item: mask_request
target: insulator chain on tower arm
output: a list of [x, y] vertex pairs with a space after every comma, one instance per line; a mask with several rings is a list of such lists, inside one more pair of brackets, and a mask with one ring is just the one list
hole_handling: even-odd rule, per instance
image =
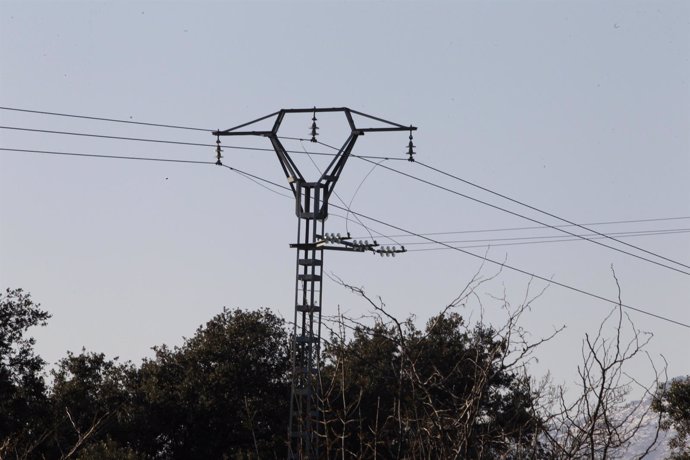
[[[378, 254], [382, 257], [395, 257], [395, 254], [407, 252], [404, 246], [385, 246], [379, 245], [377, 241], [361, 240], [352, 239], [348, 232], [345, 237], [338, 233], [326, 233], [323, 235], [316, 235], [319, 240], [317, 244], [320, 248], [330, 250], [350, 251], [355, 252], [370, 252]], [[328, 246], [328, 244], [335, 244], [340, 246]]]

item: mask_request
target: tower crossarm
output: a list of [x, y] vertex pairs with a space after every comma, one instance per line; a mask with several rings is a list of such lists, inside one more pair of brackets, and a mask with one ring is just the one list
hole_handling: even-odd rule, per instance
[[[318, 108], [308, 108], [283, 109], [248, 122], [223, 130], [212, 131], [213, 136], [245, 136], [250, 135], [268, 137], [272, 134], [278, 136], [281, 125], [286, 115], [290, 114], [309, 113], [317, 114], [322, 113], [342, 112], [345, 116], [352, 132], [360, 135], [369, 132], [402, 131], [414, 131], [418, 129], [414, 126], [407, 126], [344, 107]], [[243, 129], [272, 118], [275, 118], [271, 129]], [[377, 122], [380, 126], [359, 126], [352, 115], [354, 114], [359, 117]]]
[[[265, 137], [269, 139], [276, 154], [294, 196], [299, 202], [302, 188], [306, 182], [301, 172], [280, 141], [279, 132], [286, 115], [292, 114], [309, 113], [314, 114], [340, 112], [344, 114], [351, 131], [349, 136], [316, 183], [320, 189], [320, 199], [323, 204], [320, 211], [324, 218], [328, 215], [328, 200], [338, 180], [359, 136], [368, 132], [391, 131], [410, 131], [418, 129], [413, 126], [406, 126], [344, 107], [333, 107], [329, 108], [306, 108], [284, 109], [228, 129], [212, 132], [216, 136], [254, 136]], [[374, 127], [358, 126], [353, 115], [376, 122], [380, 126]], [[270, 129], [249, 129], [253, 126], [273, 118], [273, 124]]]

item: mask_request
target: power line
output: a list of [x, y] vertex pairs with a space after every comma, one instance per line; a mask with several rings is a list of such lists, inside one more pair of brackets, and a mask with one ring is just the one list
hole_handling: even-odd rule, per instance
[[[210, 162], [194, 160], [172, 159], [151, 157], [133, 156], [94, 154], [59, 151], [9, 148], [0, 147], [0, 151], [24, 153], [32, 153], [63, 156], [125, 160], [146, 161], [174, 163], [191, 164], [217, 165], [217, 162]], [[250, 176], [244, 175], [239, 171], [236, 172], [257, 185], [269, 191], [282, 197], [293, 199], [293, 197], [289, 195], [281, 193], [263, 184]], [[369, 231], [373, 231], [378, 234], [380, 234], [360, 221], [356, 224]], [[331, 214], [334, 216], [346, 220], [346, 217], [338, 214]], [[226, 165], [219, 165], [228, 168], [233, 169]]]
[[[350, 210], [349, 212], [350, 205], [349, 207], [337, 192], [333, 191], [333, 193], [340, 202], [345, 206], [347, 210], [345, 218], [346, 222], [346, 231], [348, 228]], [[313, 165], [319, 173], [321, 175], [323, 175], [323, 171], [319, 167], [307, 150], [304, 148], [303, 141], [300, 141], [300, 143], [304, 152], [308, 157]], [[374, 237], [370, 229], [362, 223], [360, 219], [356, 215], [355, 218], [362, 227], [366, 229], [369, 234], [369, 237], [374, 241]], [[379, 236], [378, 232], [374, 232]]]
[[[387, 160], [383, 159], [376, 163], [363, 178], [354, 191], [349, 203], [348, 208], [352, 206], [352, 203], [363, 185], [379, 164]], [[394, 239], [394, 237], [387, 236], [379, 234], [380, 237], [387, 238], [394, 242], [394, 243], [400, 246], [402, 245]], [[349, 234], [347, 223], [346, 220], [346, 230]]]
[[[416, 163], [431, 170], [464, 183], [502, 198], [543, 214], [584, 230], [589, 231], [603, 238], [609, 239], [616, 242], [653, 256], [684, 267], [690, 269], [690, 265], [685, 264], [666, 257], [659, 254], [619, 240], [576, 223], [546, 211], [540, 209], [492, 190], [469, 181], [447, 172], [418, 161]], [[687, 272], [682, 272], [687, 274]]]
[[[516, 216], [562, 232], [578, 238], [582, 238], [593, 243], [628, 255], [660, 266], [683, 274], [690, 275], [690, 273], [680, 269], [632, 253], [600, 242], [593, 238], [589, 239], [563, 229], [562, 226], [554, 226], [526, 216], [461, 193], [456, 191], [425, 180], [418, 177], [395, 169], [387, 166], [382, 166], [383, 168], [443, 190], [463, 197], [479, 203]], [[432, 170], [448, 176], [503, 198], [567, 223], [572, 226], [576, 226], [600, 236], [601, 237], [610, 239], [625, 245], [655, 256], [659, 258], [690, 269], [690, 266], [673, 260], [630, 244], [608, 237], [601, 233], [557, 216], [508, 197], [499, 193], [465, 180], [446, 172], [417, 161], [415, 162]], [[335, 150], [335, 147], [322, 142], [317, 142], [320, 144]], [[352, 155], [368, 162], [373, 163], [373, 162], [357, 155]]]
[[[492, 242], [495, 241], [515, 241], [538, 240], [549, 240], [562, 239], [562, 235], [542, 235], [538, 236], [529, 236], [513, 237], [495, 238], [479, 239], [442, 241], [445, 243], [451, 244], [464, 243]], [[690, 228], [676, 228], [674, 229], [665, 229], [643, 230], [609, 233], [608, 236], [637, 236], [652, 235], [690, 232]], [[595, 234], [590, 234], [586, 235], [580, 235], [589, 238], [602, 238]], [[412, 242], [407, 245], [413, 245], [430, 244], [424, 242]], [[564, 241], [580, 241], [580, 239], [574, 238], [569, 238]]]
[[[582, 289], [541, 276], [513, 266], [508, 264], [491, 259], [485, 256], [478, 255], [460, 248], [456, 248], [434, 240], [430, 238], [421, 236], [411, 231], [362, 214], [358, 214], [363, 218], [389, 227], [399, 231], [407, 232], [413, 235], [447, 247], [471, 256], [534, 278], [594, 298], [601, 300], [614, 305], [619, 305], [624, 308], [662, 320], [676, 324], [690, 329], [690, 325], [667, 317], [650, 312], [641, 308], [634, 307], [615, 300], [610, 299], [603, 296], [586, 291]], [[337, 208], [339, 206], [333, 205]]]
[[[689, 276], [690, 272], [674, 267], [665, 264], [606, 244], [593, 239], [589, 239], [569, 231], [507, 209], [470, 196], [454, 190], [390, 167], [385, 165], [380, 165], [380, 167], [444, 191], [457, 195], [470, 200], [490, 207], [553, 229], [577, 238], [583, 239], [593, 243], [639, 259]], [[359, 157], [364, 161], [373, 163], [373, 161]], [[591, 230], [588, 230], [594, 233], [598, 233]]]
[[[607, 298], [564, 283], [559, 282], [495, 260], [465, 250], [461, 248], [454, 247], [412, 231], [363, 214], [352, 211], [351, 212], [363, 218], [391, 228], [395, 230], [421, 238], [433, 243], [445, 246], [449, 249], [457, 251], [465, 254], [528, 276], [599, 300], [646, 315], [690, 329], [690, 325], [667, 317], [650, 312], [641, 308], [631, 306], [618, 301]], [[233, 171], [243, 173], [263, 182], [269, 183], [275, 186], [289, 190], [289, 188], [271, 181], [235, 168], [229, 167]], [[331, 203], [331, 206], [345, 211], [347, 209]]]
[[42, 150], [24, 149], [8, 148], [0, 147], [0, 151], [47, 154], [51, 155], [72, 156], [79, 157], [102, 158], [109, 159], [132, 160], [164, 162], [174, 163], [201, 164], [215, 165], [215, 162], [211, 162], [192, 160], [169, 159], [163, 158], [128, 156], [113, 155], [93, 154], [66, 152]]
[[[34, 110], [22, 108], [0, 106], [0, 110], [64, 117], [127, 124], [138, 125], [152, 127], [157, 127], [190, 130], [210, 133], [214, 129], [208, 129], [178, 125], [143, 122], [104, 117], [81, 115], [39, 110]], [[295, 137], [283, 136], [279, 136], [280, 139], [284, 139], [298, 141], [309, 141], [310, 139]], [[406, 158], [395, 158], [372, 156], [366, 156], [367, 158], [406, 161]], [[274, 151], [271, 149], [258, 149], [228, 146], [223, 148], [231, 148], [251, 150]], [[334, 154], [323, 152], [309, 152], [309, 154], [313, 155], [336, 156]], [[127, 140], [150, 141], [142, 139], [116, 138], [117, 139]], [[290, 153], [303, 153], [298, 151], [287, 151]], [[62, 134], [68, 134], [79, 135], [75, 133], [59, 133]], [[2, 127], [5, 129], [14, 129], [10, 127]], [[336, 148], [329, 145], [323, 144], [331, 148]]]
[[273, 193], [286, 198], [292, 199], [293, 197], [289, 195], [281, 193], [263, 184], [257, 180], [250, 176], [227, 165], [221, 164], [222, 167], [227, 168], [237, 173], [242, 176], [259, 186]]
[[[160, 161], [186, 163], [215, 164], [210, 162], [187, 160], [174, 160], [162, 158], [131, 157], [85, 154], [66, 152], [61, 152], [41, 150], [13, 149], [3, 148], [1, 150], [21, 152], [48, 153], [56, 155], [79, 156], [86, 156], [106, 158], [127, 159], [153, 161]], [[447, 232], [427, 233], [423, 235], [434, 235], [458, 233], [466, 233], [513, 230], [532, 229], [543, 228], [543, 226], [538, 227], [515, 227], [511, 229], [477, 230], [472, 230], [453, 232]], [[586, 224], [584, 225], [594, 225], [620, 223], [635, 222], [642, 222], [677, 219], [683, 219], [686, 217], [670, 217], [672, 218], [650, 219], [643, 219], [623, 221], [601, 222]], [[581, 239], [593, 240], [592, 235], [578, 235], [567, 232], [567, 233]], [[582, 225], [574, 224], [564, 225], [554, 226], [546, 225], [547, 227], [558, 228], [573, 226], [579, 227]], [[402, 235], [379, 235], [380, 237], [392, 239]], [[212, 144], [193, 144], [195, 145], [212, 146]], [[396, 172], [400, 171], [384, 166], [384, 168], [390, 169]], [[595, 232], [593, 234], [601, 237], [601, 233]], [[90, 134], [78, 133], [90, 136], [96, 136]], [[158, 140], [147, 139], [147, 141], [156, 141]], [[303, 153], [310, 154], [306, 149]], [[457, 243], [454, 240], [447, 243]], [[159, 141], [162, 142], [173, 142], [171, 141]], [[571, 241], [567, 239], [560, 241]], [[380, 165], [376, 162], [375, 166]], [[360, 226], [363, 223], [359, 222]]]
[[[146, 157], [79, 153], [71, 152], [8, 148], [0, 147], [0, 151], [46, 154], [54, 155], [84, 157], [112, 159], [150, 161], [176, 163], [197, 164], [216, 165], [213, 162]], [[629, 236], [662, 235], [678, 233], [684, 233], [690, 229], [672, 229], [670, 230], [656, 230], [629, 232], [620, 232], [614, 234], [617, 236]], [[555, 236], [536, 236], [532, 237], [522, 237], [476, 240], [446, 241], [441, 243], [448, 244], [501, 241], [508, 241], [524, 239], [542, 239], [559, 238]], [[567, 239], [558, 239], [550, 241], [531, 241], [525, 242], [492, 244], [491, 246], [501, 246], [531, 244], [561, 242], [578, 241], [577, 237]], [[265, 186], [251, 177], [245, 175], [244, 177], [271, 192], [287, 198], [293, 197], [283, 194]], [[646, 219], [626, 221], [611, 222], [609, 223], [628, 222], [639, 222], [678, 219], [683, 218], [663, 218], [661, 219]], [[449, 249], [443, 246], [442, 248], [433, 248], [411, 249], [410, 252], [417, 252]], [[404, 243], [408, 246], [422, 244], [434, 244], [427, 242]], [[369, 231], [374, 231], [360, 221], [358, 224]], [[391, 238], [391, 236], [375, 232], [381, 238]], [[474, 246], [464, 246], [464, 248], [486, 247], [486, 245], [476, 245]], [[398, 237], [409, 236], [409, 233], [404, 235], [394, 235]], [[499, 231], [503, 229], [487, 230], [488, 231]], [[542, 227], [522, 227], [526, 228], [544, 228]], [[333, 215], [345, 219], [348, 217]], [[439, 232], [439, 234], [446, 234], [450, 232]], [[421, 234], [425, 236], [434, 234]], [[228, 166], [220, 165], [227, 168]]]
[[[363, 155], [350, 154], [351, 158], [352, 157], [364, 158], [374, 160], [401, 161], [409, 161], [405, 158], [402, 158], [385, 156]], [[311, 139], [300, 138], [298, 137], [278, 136], [279, 139], [284, 139], [303, 142], [307, 141], [312, 142]], [[338, 148], [318, 140], [317, 139], [316, 143], [327, 147], [337, 152], [339, 149]], [[310, 151], [306, 154], [311, 155], [317, 155], [334, 156], [337, 154], [332, 154], [324, 152], [312, 152]], [[291, 150], [286, 150], [286, 152], [291, 153], [305, 153]]]
[[[530, 241], [513, 242], [490, 244], [481, 244], [458, 246], [465, 249], [470, 248], [480, 248], [506, 246], [514, 246], [538, 244], [551, 243], [556, 243], [582, 241], [581, 239], [573, 238], [563, 238], [559, 239]], [[689, 230], [682, 230], [660, 231], [645, 233], [640, 233], [634, 232], [630, 234], [622, 235], [617, 236], [627, 238], [631, 237], [650, 236], [667, 235], [684, 234], [690, 232], [690, 228]], [[419, 252], [430, 251], [447, 250], [447, 247], [433, 247], [431, 248], [409, 249], [408, 252]], [[406, 243], [407, 246], [417, 244], [433, 244], [421, 242], [417, 243]], [[602, 237], [594, 236], [593, 239], [598, 239]], [[448, 244], [458, 244], [451, 242], [444, 242]]]
[[[424, 163], [416, 160], [416, 163], [426, 168], [505, 199], [520, 205], [565, 222], [573, 226], [589, 231], [603, 238], [609, 239], [651, 255], [687, 268], [690, 266], [636, 246], [588, 228], [584, 225], [592, 224], [578, 224], [505, 195]], [[213, 130], [186, 126], [154, 123], [72, 114], [1, 106], [0, 109], [10, 111], [83, 119], [120, 123], [157, 127], [181, 129], [208, 132]], [[205, 144], [149, 139], [133, 138], [53, 131], [41, 130], [35, 130], [24, 128], [0, 126], [0, 128], [57, 134], [64, 134], [134, 141], [163, 143], [192, 146], [214, 147], [214, 144]], [[405, 160], [398, 158], [364, 156], [352, 155], [362, 159]], [[223, 146], [226, 148], [265, 151], [273, 151], [270, 149], [245, 147]], [[323, 152], [308, 152], [304, 151], [308, 155], [333, 155]], [[302, 138], [282, 136], [283, 139], [302, 141], [307, 140]], [[326, 143], [317, 142], [322, 145], [337, 150], [337, 148]], [[541, 224], [553, 228], [562, 228], [562, 226], [551, 226], [547, 224]], [[619, 250], [615, 248], [604, 245], [610, 249]], [[658, 265], [673, 269], [663, 264]], [[676, 270], [686, 274], [690, 274], [684, 271]], [[624, 253], [639, 257], [627, 252]], [[289, 153], [302, 153], [289, 151]], [[655, 263], [647, 259], [642, 259]]]
[[[74, 132], [48, 130], [7, 126], [0, 126], [0, 129], [4, 129], [31, 132], [35, 132], [48, 134], [52, 134], [76, 136], [97, 138], [132, 141], [170, 144], [202, 147], [217, 147], [213, 144], [192, 143], [188, 142], [155, 139], [127, 137], [97, 134]], [[253, 150], [269, 150], [267, 149], [250, 149]], [[226, 147], [230, 149], [234, 147]]]
[[[690, 329], [690, 325], [682, 322], [613, 300], [564, 283], [559, 282], [495, 260], [470, 252], [458, 247], [454, 247], [434, 239], [393, 224], [350, 210], [350, 213], [393, 229], [428, 241], [485, 261], [554, 285], [612, 304], [649, 316]], [[205, 162], [189, 160], [178, 160], [157, 158], [88, 154], [20, 149], [0, 148], [0, 151], [28, 152], [85, 157], [116, 159], [170, 162], [215, 165], [215, 162]], [[222, 166], [245, 177], [289, 191], [292, 190], [288, 187], [228, 165]], [[346, 212], [347, 208], [332, 204], [331, 206]]]
[[[543, 229], [547, 229], [545, 227], [540, 225], [541, 226], [533, 226], [515, 227], [491, 229], [465, 230], [421, 233], [426, 236], [445, 235], [460, 234], [483, 233], [513, 231]], [[606, 225], [630, 223], [659, 222], [663, 221], [682, 220], [690, 219], [690, 216], [682, 216], [678, 217], [668, 217], [628, 220], [608, 221], [600, 222], [586, 223], [580, 225]], [[384, 235], [381, 237], [403, 237], [409, 235]], [[573, 225], [564, 224], [566, 225], [555, 225], [554, 227], [560, 228], [565, 227], [572, 227]], [[360, 237], [352, 237], [356, 239]]]
[[[159, 139], [117, 136], [79, 132], [49, 130], [11, 126], [0, 126], [0, 129], [4, 129], [27, 132], [36, 132], [46, 134], [53, 134], [116, 140], [155, 143], [199, 147], [210, 147], [215, 149], [217, 145], [213, 144], [197, 143]], [[273, 150], [269, 148], [236, 146], [230, 145], [222, 145], [222, 148], [229, 149], [268, 152], [273, 153]], [[316, 155], [333, 157], [335, 154], [324, 152], [308, 152], [307, 155]], [[390, 159], [386, 157], [372, 156], [361, 156], [359, 157], [373, 160]], [[301, 151], [286, 150], [286, 152], [296, 154], [305, 155], [305, 152]]]
[[1, 110], [47, 115], [83, 119], [129, 124], [153, 127], [171, 128], [178, 129], [209, 132], [213, 130], [192, 127], [177, 125], [163, 124], [143, 122], [110, 118], [70, 114], [55, 112], [25, 109], [13, 107], [0, 107]]
[[[563, 229], [509, 210], [489, 203], [440, 185], [384, 165], [379, 166], [396, 173], [476, 202], [562, 232], [574, 237], [587, 239], [593, 243], [663, 267], [683, 274], [690, 275], [690, 272], [685, 271], [612, 246], [606, 244], [592, 239], [588, 239]], [[109, 139], [158, 143], [179, 145], [201, 147], [217, 147], [212, 144], [207, 144], [165, 140], [114, 136], [97, 134], [69, 132], [6, 126], [0, 126], [0, 129], [6, 129], [30, 132], [35, 132]], [[260, 151], [272, 151], [271, 149], [252, 147], [223, 146], [226, 148]], [[377, 164], [370, 159], [363, 156], [351, 155], [373, 164]], [[592, 230], [582, 227], [594, 233], [601, 234]], [[673, 262], [679, 265], [685, 266], [683, 263]], [[333, 148], [332, 146], [319, 142], [321, 144]], [[580, 226], [580, 225], [572, 223], [570, 225]], [[303, 154], [306, 152], [293, 152]], [[661, 258], [665, 258], [661, 256], [657, 256]]]
[[[468, 251], [466, 251], [461, 248], [453, 247], [444, 243], [422, 235], [412, 231], [354, 211], [349, 211], [363, 218], [411, 235], [421, 238], [433, 243], [445, 246], [449, 249], [458, 251], [471, 256], [514, 271], [569, 290], [618, 306], [619, 305], [624, 308], [687, 328], [690, 328], [690, 324], [685, 323], [635, 307], [568, 285], [521, 269]], [[280, 188], [291, 190], [287, 187], [250, 173], [228, 166], [229, 169], [236, 172], [253, 178]], [[330, 205], [334, 207], [346, 211], [343, 207], [333, 204]]]
[[[76, 136], [117, 140], [144, 142], [168, 144], [201, 147], [209, 147], [216, 148], [216, 144], [193, 143], [189, 142], [165, 140], [158, 139], [142, 138], [126, 137], [78, 132], [60, 131], [26, 128], [11, 126], [0, 126], [0, 129], [14, 130], [28, 132], [35, 132], [47, 134], [52, 134]], [[223, 146], [223, 148], [250, 150], [271, 151], [270, 149], [262, 148]]]

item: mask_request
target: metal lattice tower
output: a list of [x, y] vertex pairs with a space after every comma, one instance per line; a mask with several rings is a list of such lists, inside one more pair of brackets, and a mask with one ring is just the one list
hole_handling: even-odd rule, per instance
[[[382, 255], [405, 251], [389, 248], [376, 250], [377, 243], [351, 242], [346, 238], [332, 236], [327, 238], [324, 232], [325, 221], [328, 216], [328, 201], [359, 136], [368, 132], [391, 131], [410, 131], [409, 158], [412, 162], [412, 132], [416, 127], [401, 125], [346, 108], [313, 108], [309, 109], [284, 109], [230, 129], [213, 132], [214, 136], [256, 135], [268, 138], [273, 146], [296, 200], [296, 214], [298, 218], [297, 243], [289, 245], [297, 250], [294, 322], [292, 341], [292, 381], [290, 407], [288, 459], [320, 459], [319, 432], [322, 426], [318, 382], [321, 329], [323, 257], [324, 250], [335, 250], [360, 252], [369, 251], [377, 252]], [[280, 141], [279, 130], [287, 114], [313, 113], [311, 132], [313, 143], [317, 137], [316, 114], [326, 112], [343, 112], [351, 131], [347, 139], [318, 179], [312, 182], [305, 179]], [[241, 130], [247, 127], [275, 117], [271, 130]], [[357, 127], [352, 114], [378, 122], [378, 127]], [[220, 165], [220, 141], [219, 143], [218, 163]], [[329, 242], [339, 245], [329, 246]]]

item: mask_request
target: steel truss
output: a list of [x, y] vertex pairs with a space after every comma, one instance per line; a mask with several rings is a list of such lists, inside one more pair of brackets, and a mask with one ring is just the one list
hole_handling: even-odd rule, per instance
[[[344, 108], [285, 109], [226, 130], [213, 132], [214, 137], [249, 135], [268, 137], [272, 145], [294, 195], [298, 220], [297, 243], [289, 245], [297, 250], [294, 314], [291, 354], [292, 364], [292, 381], [290, 407], [288, 459], [313, 459], [321, 458], [320, 445], [320, 436], [323, 428], [320, 398], [319, 374], [321, 330], [323, 264], [323, 251], [329, 249], [356, 251], [372, 250], [376, 243], [363, 247], [345, 243], [345, 247], [325, 246], [324, 235], [325, 221], [328, 216], [328, 201], [359, 136], [371, 132], [417, 130], [412, 126], [405, 126], [342, 107]], [[317, 181], [307, 182], [282, 144], [278, 135], [281, 124], [287, 114], [313, 113], [312, 141], [316, 135], [316, 114], [326, 112], [343, 112], [351, 130], [349, 136]], [[352, 114], [379, 122], [379, 127], [357, 128]], [[241, 130], [254, 124], [275, 117], [272, 130]]]

